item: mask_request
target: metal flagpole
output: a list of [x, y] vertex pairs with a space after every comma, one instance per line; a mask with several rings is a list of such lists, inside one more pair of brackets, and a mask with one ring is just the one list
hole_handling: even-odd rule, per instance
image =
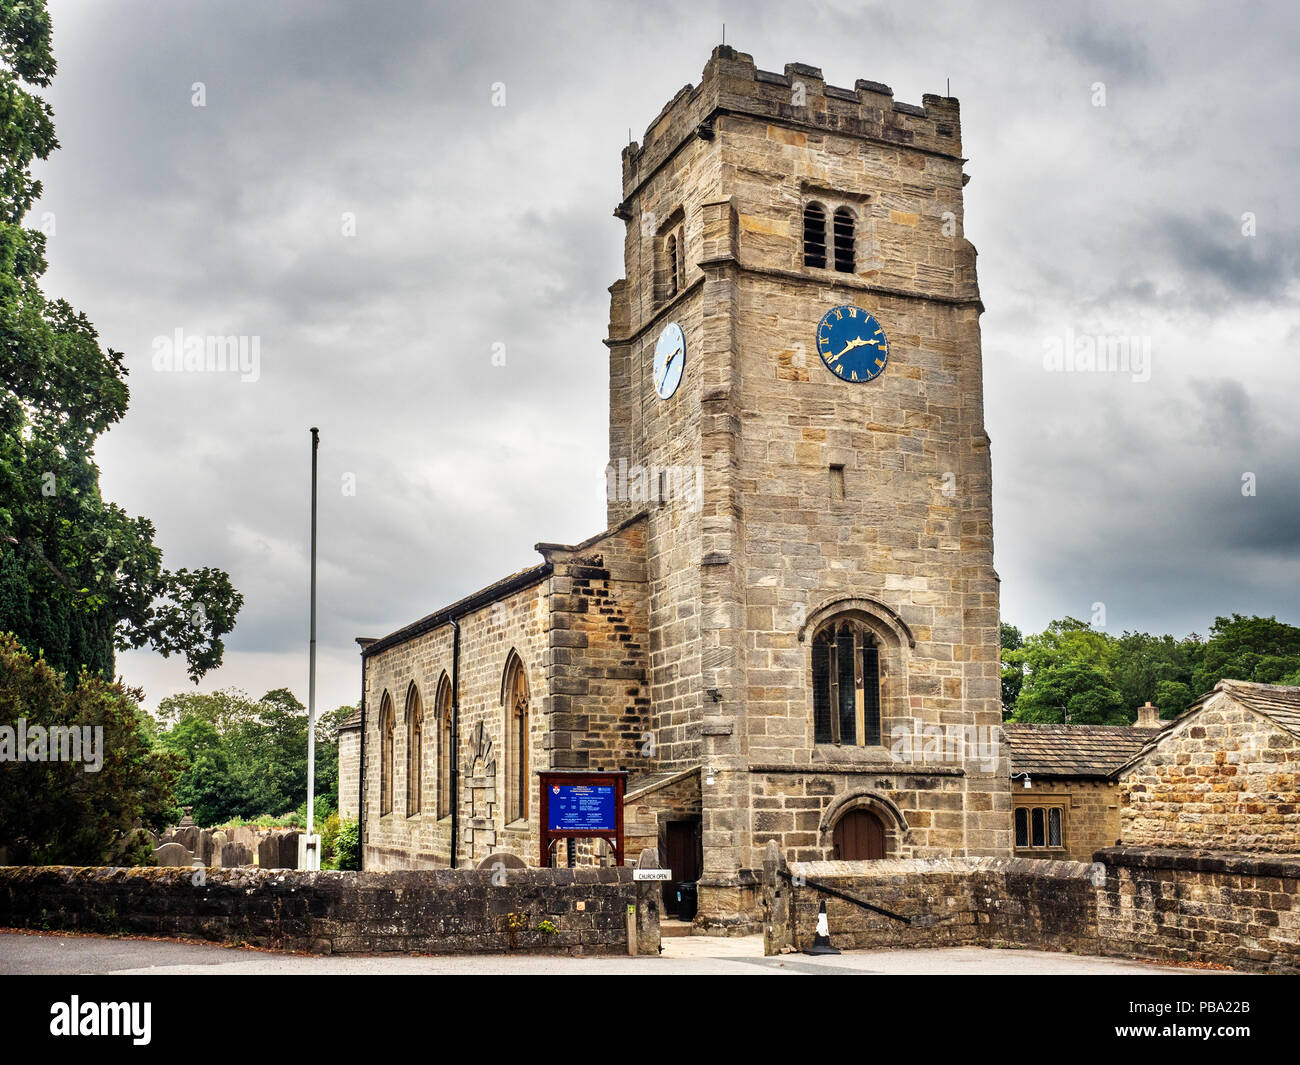
[[310, 622], [308, 711], [309, 715], [307, 780], [307, 846], [308, 868], [319, 869], [319, 855], [314, 844], [314, 792], [316, 645], [316, 582], [317, 560], [317, 458], [319, 443], [319, 430], [315, 427], [311, 427], [312, 447], [310, 562]]

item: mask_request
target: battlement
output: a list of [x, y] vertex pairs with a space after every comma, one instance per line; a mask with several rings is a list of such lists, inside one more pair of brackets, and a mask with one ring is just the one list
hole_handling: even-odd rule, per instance
[[798, 63], [787, 63], [782, 74], [758, 69], [751, 56], [724, 45], [714, 49], [697, 86], [686, 85], [676, 93], [647, 128], [641, 142], [631, 142], [622, 152], [624, 198], [690, 137], [713, 138], [715, 122], [726, 116], [748, 116], [796, 128], [863, 139], [960, 160], [961, 156], [959, 103], [956, 98], [925, 94], [921, 106], [895, 101], [890, 86], [859, 78], [851, 89], [826, 84], [820, 68]]

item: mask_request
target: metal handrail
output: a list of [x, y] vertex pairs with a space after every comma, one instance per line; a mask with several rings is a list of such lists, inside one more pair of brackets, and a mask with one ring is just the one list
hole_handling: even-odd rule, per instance
[[778, 874], [790, 881], [792, 886], [808, 886], [825, 894], [844, 900], [867, 910], [906, 924], [912, 924], [912, 917], [901, 915], [877, 906], [857, 897], [810, 878], [800, 877], [800, 884], [796, 884], [793, 876], [787, 869], [780, 869]]

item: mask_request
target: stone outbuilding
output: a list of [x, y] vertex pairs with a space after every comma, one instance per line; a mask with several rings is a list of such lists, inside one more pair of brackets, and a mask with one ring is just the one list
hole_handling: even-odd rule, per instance
[[1127, 761], [1117, 774], [1123, 811], [1122, 838], [1124, 845], [1300, 854], [1300, 688], [1224, 679]]
[[1162, 731], [1155, 706], [1140, 707], [1134, 726], [1004, 723], [1003, 732], [1010, 751], [1015, 856], [1088, 862], [1099, 848], [1115, 845], [1120, 840], [1122, 799], [1116, 772], [1131, 758]]

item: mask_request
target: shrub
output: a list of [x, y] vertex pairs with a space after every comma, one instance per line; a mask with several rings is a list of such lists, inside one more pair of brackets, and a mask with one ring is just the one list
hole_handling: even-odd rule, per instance
[[358, 821], [349, 819], [340, 821], [335, 842], [335, 860], [334, 867], [341, 870], [359, 870], [361, 866], [361, 847]]

